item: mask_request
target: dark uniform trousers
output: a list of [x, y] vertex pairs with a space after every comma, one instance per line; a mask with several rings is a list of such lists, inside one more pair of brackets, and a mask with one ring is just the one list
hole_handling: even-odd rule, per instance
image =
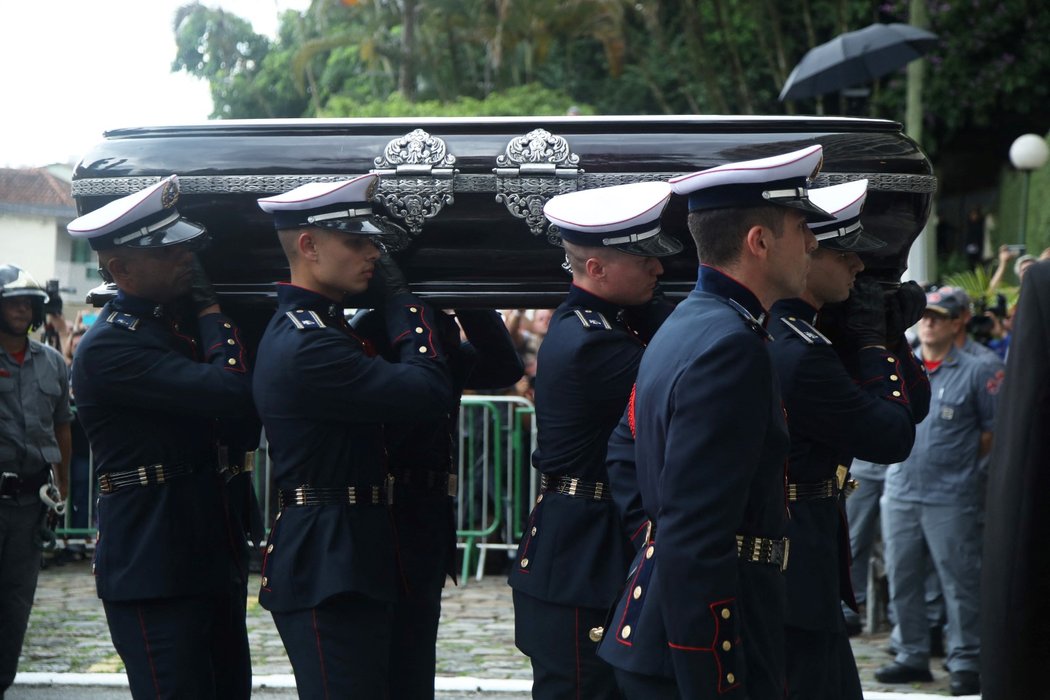
[[790, 562], [785, 575], [788, 597], [785, 636], [789, 698], [800, 700], [860, 700], [863, 692], [846, 630], [840, 600], [855, 608], [851, 583], [849, 537], [842, 491], [847, 467], [854, 456], [886, 463], [905, 459], [914, 441], [915, 423], [924, 418], [929, 400], [929, 385], [924, 373], [906, 349], [900, 356], [874, 346], [840, 354], [814, 326], [817, 310], [800, 299], [784, 299], [773, 305], [770, 331], [775, 339], [770, 351], [780, 381], [792, 440], [788, 465]]
[[[530, 657], [533, 670], [533, 698], [562, 698], [613, 699], [622, 697], [610, 667], [595, 655], [596, 641], [589, 636], [591, 630], [605, 625], [608, 611], [603, 609], [567, 606], [543, 601], [514, 589], [513, 596], [515, 612], [515, 638], [521, 651]], [[542, 644], [530, 647], [525, 640], [543, 640]]]
[[125, 665], [133, 698], [190, 698], [202, 700], [251, 697], [251, 670], [245, 618], [246, 591], [243, 584], [231, 582], [229, 595], [204, 595], [136, 601], [102, 601], [114, 646]]
[[32, 605], [39, 571], [42, 542], [40, 533], [43, 505], [38, 502], [34, 505], [16, 505], [12, 503], [0, 503], [0, 606], [0, 697], [13, 682]]
[[292, 664], [299, 698], [306, 700], [318, 699], [355, 698], [382, 700], [401, 697], [387, 692], [387, 683], [392, 607], [391, 603], [376, 600], [360, 594], [344, 593], [329, 598], [313, 608], [288, 612], [271, 612]]
[[406, 700], [434, 697], [437, 634], [441, 608], [441, 594], [449, 568], [454, 566], [454, 543], [449, 547], [449, 532], [455, 533], [451, 499], [446, 496], [406, 496], [400, 489], [393, 510], [399, 557], [405, 591], [394, 606], [390, 668], [388, 672], [391, 697]]
[[[824, 630], [810, 630], [789, 626], [785, 627], [786, 659], [787, 668], [795, 671], [789, 673], [790, 680], [789, 697], [793, 700], [818, 700], [822, 698], [833, 699], [828, 693], [829, 688], [835, 690], [834, 700], [845, 700], [849, 698], [862, 698], [863, 694], [853, 653], [843, 620], [841, 632], [830, 633]], [[812, 663], [814, 659], [820, 659], [822, 663], [816, 664]]]

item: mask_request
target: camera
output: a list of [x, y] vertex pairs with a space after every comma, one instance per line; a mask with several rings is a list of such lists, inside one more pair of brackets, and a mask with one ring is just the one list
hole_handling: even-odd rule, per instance
[[48, 279], [45, 284], [45, 291], [50, 299], [45, 303], [43, 309], [45, 314], [58, 315], [62, 313], [63, 304], [60, 292], [59, 279]]
[[994, 305], [990, 305], [985, 299], [977, 299], [974, 304], [974, 314], [967, 325], [967, 330], [979, 343], [986, 344], [992, 338], [992, 334], [995, 327], [995, 321], [985, 314], [990, 313], [1001, 321], [1007, 316], [1007, 303], [1005, 295], [997, 292]]

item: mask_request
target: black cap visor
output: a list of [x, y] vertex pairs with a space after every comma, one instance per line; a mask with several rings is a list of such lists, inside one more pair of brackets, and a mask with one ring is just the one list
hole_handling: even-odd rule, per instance
[[370, 217], [349, 217], [320, 221], [316, 221], [309, 224], [313, 226], [340, 231], [346, 233], [371, 236], [377, 236], [386, 235], [387, 231], [377, 226], [375, 221]]
[[940, 316], [944, 318], [955, 320], [961, 316], [957, 309], [939, 305], [927, 303], [924, 312]]
[[338, 219], [322, 222], [316, 222], [310, 225], [355, 235], [367, 236], [372, 243], [385, 252], [395, 252], [408, 246], [410, 239], [408, 232], [400, 226], [382, 216], [375, 216]]
[[650, 257], [664, 257], [676, 254], [683, 249], [682, 243], [676, 238], [665, 233], [661, 232], [654, 236], [633, 242], [621, 244], [615, 244], [610, 246], [629, 254]]
[[814, 223], [833, 221], [835, 217], [819, 207], [806, 197], [779, 198], [771, 197], [768, 201], [773, 204], [787, 207], [799, 210], [803, 213], [807, 222]]
[[814, 230], [814, 233], [821, 248], [843, 252], [854, 252], [858, 253], [874, 251], [885, 247], [886, 243], [880, 239], [865, 232], [861, 226], [852, 231], [847, 227], [821, 231]]
[[[92, 247], [97, 250], [102, 250], [121, 247], [122, 248], [140, 249], [166, 247], [191, 242], [207, 234], [204, 226], [184, 219], [179, 218], [169, 224], [152, 230], [148, 227], [141, 228], [130, 232], [125, 231], [109, 236], [103, 236], [96, 239], [91, 239]], [[198, 242], [203, 243], [203, 239]]]

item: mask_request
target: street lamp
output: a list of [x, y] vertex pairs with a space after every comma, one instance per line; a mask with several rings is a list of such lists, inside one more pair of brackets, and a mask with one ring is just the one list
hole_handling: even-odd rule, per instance
[[1026, 243], [1026, 226], [1027, 222], [1029, 182], [1031, 172], [1044, 166], [1050, 156], [1050, 150], [1043, 136], [1035, 134], [1025, 134], [1014, 140], [1009, 151], [1009, 158], [1014, 167], [1024, 173], [1022, 201], [1020, 236], [1019, 241], [1022, 245]]

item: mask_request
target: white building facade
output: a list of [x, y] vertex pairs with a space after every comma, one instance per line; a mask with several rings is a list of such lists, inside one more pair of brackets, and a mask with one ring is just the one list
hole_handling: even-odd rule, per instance
[[23, 268], [42, 285], [53, 279], [58, 279], [64, 303], [82, 307], [86, 293], [101, 282], [97, 269], [97, 257], [84, 240], [74, 240], [66, 233], [66, 225], [78, 215], [70, 191], [69, 169], [61, 166], [49, 168], [0, 169], [0, 264], [15, 264]]

